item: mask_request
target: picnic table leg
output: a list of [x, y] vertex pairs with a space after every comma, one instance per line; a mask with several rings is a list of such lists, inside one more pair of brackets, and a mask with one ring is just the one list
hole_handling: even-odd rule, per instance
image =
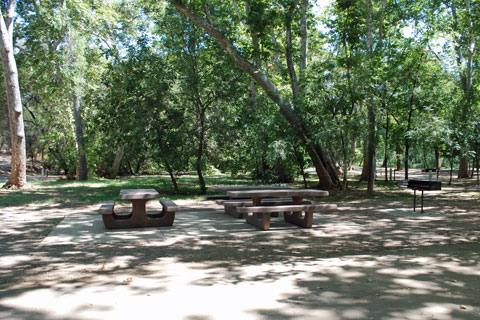
[[302, 212], [294, 212], [290, 214], [284, 214], [284, 219], [286, 222], [294, 224], [304, 228], [311, 228], [313, 224], [313, 212], [307, 211], [306, 210], [303, 214], [303, 218], [302, 216]]
[[143, 199], [138, 199], [140, 200], [131, 200], [132, 204], [132, 216], [130, 220], [132, 224], [137, 224], [141, 225], [145, 224], [147, 216], [146, 215], [146, 203], [147, 201]]
[[[313, 212], [307, 211], [304, 212], [303, 217], [302, 216], [302, 212], [300, 211], [298, 212], [284, 213], [284, 221], [297, 225], [304, 228], [311, 228], [313, 224]], [[299, 197], [294, 197], [293, 200], [293, 204], [302, 204], [303, 198]]]
[[[247, 213], [249, 214], [245, 214], [246, 220], [246, 222], [259, 228], [265, 231], [270, 229], [270, 213]], [[260, 198], [252, 198], [253, 206], [261, 206], [261, 203], [262, 199]]]
[[270, 214], [268, 213], [251, 213], [251, 216], [250, 214], [246, 214], [246, 222], [257, 227], [265, 231], [270, 229]]

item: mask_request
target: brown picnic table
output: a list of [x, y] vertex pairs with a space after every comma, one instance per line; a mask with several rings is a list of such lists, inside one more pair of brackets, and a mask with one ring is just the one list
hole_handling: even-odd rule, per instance
[[[303, 199], [308, 198], [328, 197], [329, 191], [305, 189], [290, 189], [278, 190], [273, 189], [271, 190], [250, 190], [228, 191], [227, 194], [231, 199], [252, 199], [252, 206], [237, 207], [236, 211], [241, 214], [245, 214], [246, 222], [255, 226], [263, 230], [269, 230], [270, 226], [270, 217], [272, 213], [283, 212], [284, 221], [306, 228], [312, 227], [313, 221], [313, 213], [322, 211], [338, 209], [335, 204], [319, 204], [305, 203]], [[263, 200], [269, 198], [292, 198], [290, 204], [272, 205]]]
[[102, 215], [104, 224], [107, 229], [130, 228], [149, 227], [170, 226], [173, 224], [175, 216], [175, 212], [179, 210], [175, 203], [169, 199], [160, 199], [163, 209], [161, 212], [151, 213], [147, 213], [147, 201], [159, 198], [160, 194], [155, 189], [120, 189], [119, 199], [124, 200], [129, 200], [132, 205], [132, 210], [130, 214], [126, 215], [119, 215], [114, 212], [115, 201], [107, 201], [102, 204], [99, 210]]

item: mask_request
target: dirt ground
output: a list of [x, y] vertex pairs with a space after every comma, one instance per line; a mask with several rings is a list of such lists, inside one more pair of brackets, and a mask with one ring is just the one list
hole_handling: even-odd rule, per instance
[[[411, 212], [412, 201], [370, 198], [352, 199], [338, 204], [339, 210], [315, 216], [314, 228], [307, 230], [272, 222], [272, 230], [263, 232], [223, 214], [221, 207], [209, 201], [183, 201], [179, 204], [198, 214], [198, 224], [214, 231], [207, 234], [193, 231], [183, 237], [179, 228], [163, 231], [164, 240], [154, 238], [155, 228], [151, 231], [153, 240], [86, 243], [79, 241], [73, 244], [41, 245], [53, 229], [64, 227], [62, 222], [69, 217], [95, 215], [96, 206], [67, 207], [60, 205], [14, 207], [0, 209], [0, 319], [125, 319], [135, 317], [143, 319], [408, 319], [480, 319], [480, 227], [479, 190], [472, 181], [462, 181], [426, 195], [426, 212], [422, 214]], [[225, 221], [240, 227], [231, 232], [217, 232], [219, 221]], [[177, 236], [168, 239], [173, 230]]]

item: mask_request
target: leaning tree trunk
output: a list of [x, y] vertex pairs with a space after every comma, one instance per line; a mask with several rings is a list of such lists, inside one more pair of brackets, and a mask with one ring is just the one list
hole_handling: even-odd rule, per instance
[[176, 180], [174, 172], [170, 164], [166, 158], [163, 159], [163, 160], [169, 174], [171, 180], [174, 187], [175, 194], [176, 193], [180, 192], [179, 191], [178, 185]]
[[0, 26], [0, 48], [4, 77], [11, 135], [12, 152], [11, 159], [11, 172], [9, 180], [4, 187], [11, 187], [22, 188], [27, 185], [26, 172], [26, 150], [23, 111], [18, 78], [18, 74], [13, 47], [13, 19], [15, 12], [16, 0], [11, 0], [8, 4], [6, 19], [1, 11]]
[[196, 24], [217, 40], [220, 45], [235, 64], [243, 70], [261, 86], [264, 91], [272, 101], [276, 103], [280, 112], [289, 123], [304, 145], [311, 158], [316, 170], [319, 180], [319, 184], [328, 189], [339, 187], [339, 179], [332, 162], [328, 155], [320, 144], [316, 142], [314, 135], [308, 130], [300, 116], [296, 114], [293, 107], [283, 96], [266, 74], [256, 68], [242, 56], [238, 52], [230, 41], [217, 29], [208, 21], [200, 17], [183, 4], [181, 0], [169, 0], [177, 9], [188, 17]]

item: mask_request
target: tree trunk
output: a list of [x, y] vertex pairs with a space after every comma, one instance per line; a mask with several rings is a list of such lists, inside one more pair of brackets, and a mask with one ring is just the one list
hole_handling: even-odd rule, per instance
[[[368, 155], [366, 164], [368, 169], [368, 180], [367, 193], [372, 195], [374, 191], [375, 173], [376, 149], [376, 117], [374, 103], [371, 99], [367, 99], [367, 106], [368, 128], [368, 144], [367, 149]], [[372, 14], [372, 5], [371, 0], [366, 0], [367, 16], [367, 61], [369, 61], [371, 57], [373, 45], [373, 37]]]
[[26, 172], [26, 147], [24, 126], [23, 113], [18, 76], [18, 72], [14, 55], [13, 40], [13, 18], [15, 14], [16, 0], [10, 0], [8, 3], [6, 20], [2, 12], [0, 20], [0, 46], [7, 102], [11, 137], [11, 171], [9, 179], [3, 188], [8, 188], [13, 187], [18, 188], [22, 188], [27, 185]]
[[119, 144], [114, 161], [112, 165], [112, 169], [111, 178], [116, 178], [118, 174], [122, 158], [123, 158], [124, 152], [124, 144], [122, 143], [123, 144]]
[[293, 107], [283, 96], [266, 74], [257, 69], [242, 56], [237, 51], [231, 42], [205, 19], [201, 18], [194, 13], [179, 0], [169, 0], [178, 10], [186, 15], [197, 25], [202, 28], [213, 37], [217, 40], [220, 45], [235, 64], [247, 73], [259, 84], [271, 100], [277, 104], [280, 112], [289, 123], [304, 145], [311, 158], [316, 170], [319, 180], [319, 185], [329, 189], [339, 187], [339, 180], [332, 162], [328, 155], [320, 144], [315, 142], [316, 140], [313, 135], [304, 124], [303, 119], [296, 114]]
[[366, 164], [367, 164], [368, 152], [368, 139], [366, 135], [363, 140], [362, 154], [363, 154], [362, 166], [362, 170], [359, 181], [368, 181], [369, 173], [369, 169]]
[[[88, 171], [84, 139], [82, 115], [81, 114], [81, 106], [80, 99], [78, 91], [78, 86], [72, 78], [71, 81], [71, 85], [74, 115], [75, 125], [75, 133], [77, 152], [77, 160], [78, 176], [78, 180], [82, 181], [84, 180], [88, 180]], [[67, 26], [67, 30], [68, 58], [68, 63], [72, 69], [75, 69], [76, 64], [76, 60], [74, 54], [74, 43], [70, 26], [68, 21]], [[66, 8], [66, 1], [63, 2], [63, 7]]]
[[454, 155], [453, 151], [452, 151], [450, 159], [450, 175], [448, 185], [451, 185], [452, 183], [453, 173], [453, 169]]
[[388, 147], [389, 129], [389, 115], [387, 111], [386, 118], [386, 122], [385, 141], [385, 150], [384, 159], [385, 177], [385, 181], [388, 181]]
[[300, 83], [299, 88], [301, 97], [305, 95], [305, 94], [307, 71], [307, 61], [308, 39], [308, 34], [307, 21], [309, 1], [307, 0], [300, 0], [301, 17], [300, 22], [300, 29], [299, 33], [300, 37], [300, 48], [299, 71], [299, 75]]
[[468, 168], [469, 164], [468, 157], [464, 156], [460, 158], [459, 165], [458, 178], [469, 178], [469, 173]]
[[205, 117], [206, 107], [202, 105], [199, 105], [200, 111], [199, 118], [200, 116], [198, 143], [199, 143], [198, 147], [197, 154], [196, 168], [199, 180], [200, 190], [201, 194], [206, 194], [207, 191], [202, 169], [203, 165], [203, 157], [205, 138]]
[[167, 160], [165, 159], [164, 158], [164, 163], [170, 176], [172, 183], [174, 187], [175, 193], [178, 193], [179, 191], [177, 182], [173, 171], [171, 166]]
[[73, 85], [73, 101], [75, 124], [76, 143], [77, 149], [77, 154], [78, 176], [78, 180], [83, 181], [88, 179], [88, 172], [86, 154], [84, 139], [83, 128], [83, 123], [81, 113], [80, 100], [75, 90], [75, 85]]
[[440, 154], [439, 147], [437, 146], [434, 147], [435, 163], [435, 167], [438, 171], [439, 170], [441, 169]]
[[344, 170], [343, 175], [343, 189], [346, 190], [348, 186], [348, 140], [348, 136], [347, 134], [343, 134], [343, 136], [341, 140], [342, 144], [343, 158], [343, 166]]
[[404, 170], [405, 174], [404, 179], [407, 180], [408, 180], [409, 162], [408, 160], [409, 156], [409, 150], [410, 146], [409, 139], [407, 138], [405, 138], [405, 146], [404, 163]]

